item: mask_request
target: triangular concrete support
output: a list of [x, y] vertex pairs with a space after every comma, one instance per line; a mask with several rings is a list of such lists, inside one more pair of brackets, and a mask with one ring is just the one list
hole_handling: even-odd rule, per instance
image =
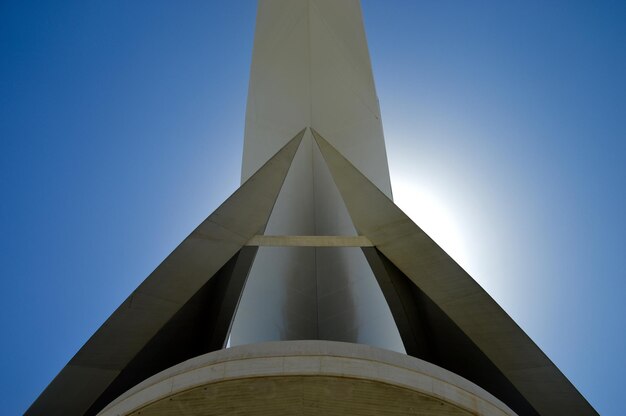
[[[383, 193], [318, 133], [312, 129], [312, 133], [346, 205], [359, 234], [368, 238], [385, 257], [415, 285], [460, 329], [515, 387], [540, 415], [596, 415], [595, 411], [559, 370], [493, 299], [462, 268]], [[401, 326], [410, 324], [405, 320]]]
[[[263, 232], [277, 197], [305, 131], [302, 130], [271, 158], [232, 195], [192, 232], [120, 306], [77, 353], [27, 411], [27, 415], [80, 415], [88, 413], [89, 408], [142, 350], [193, 296], [241, 250], [250, 238]], [[220, 316], [211, 336], [225, 337], [232, 316]], [[245, 279], [246, 269], [238, 277], [240, 284], [224, 288], [224, 295], [237, 300]], [[210, 339], [212, 344], [224, 345], [222, 339]], [[221, 312], [235, 313], [231, 302], [230, 306]], [[244, 264], [249, 269], [254, 253]]]

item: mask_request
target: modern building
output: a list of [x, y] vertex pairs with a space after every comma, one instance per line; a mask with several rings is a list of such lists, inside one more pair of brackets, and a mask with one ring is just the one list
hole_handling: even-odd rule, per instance
[[144, 281], [85, 344], [27, 411], [27, 415], [222, 415], [309, 414], [322, 415], [593, 415], [597, 413], [557, 368], [496, 303], [459, 265], [393, 203], [380, 112], [358, 0], [259, 0], [247, 109], [241, 187], [204, 221]]

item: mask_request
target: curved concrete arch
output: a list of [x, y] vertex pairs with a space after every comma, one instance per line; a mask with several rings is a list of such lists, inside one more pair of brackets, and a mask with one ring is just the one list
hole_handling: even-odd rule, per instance
[[[139, 414], [161, 415], [176, 411], [190, 415], [207, 414], [208, 409], [236, 408], [239, 412], [257, 412], [261, 407], [265, 412], [305, 414], [322, 410], [319, 406], [332, 400], [334, 390], [344, 391], [338, 401], [344, 406], [359, 406], [359, 401], [367, 400], [368, 404], [358, 414], [374, 414], [382, 408], [388, 414], [421, 414], [434, 408], [442, 415], [516, 415], [506, 405], [480, 387], [457, 375], [427, 362], [398, 353], [364, 345], [324, 341], [283, 341], [235, 347], [202, 355], [170, 368], [146, 380], [119, 397], [99, 414], [105, 416]], [[340, 414], [341, 407], [323, 409], [323, 414]]]

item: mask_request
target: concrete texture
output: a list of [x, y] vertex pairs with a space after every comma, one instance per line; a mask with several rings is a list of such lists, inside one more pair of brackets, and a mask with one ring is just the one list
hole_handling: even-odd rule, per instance
[[289, 341], [235, 347], [200, 356], [157, 374], [129, 391], [101, 412], [102, 416], [125, 415], [157, 415], [246, 414], [379, 415], [516, 415], [507, 406], [477, 386], [454, 374], [426, 362], [404, 355], [363, 345], [321, 341]]
[[325, 236], [321, 235], [313, 236], [280, 236], [258, 235], [251, 238], [246, 244], [248, 246], [263, 246], [286, 247], [373, 247], [373, 244], [366, 238], [362, 236]]

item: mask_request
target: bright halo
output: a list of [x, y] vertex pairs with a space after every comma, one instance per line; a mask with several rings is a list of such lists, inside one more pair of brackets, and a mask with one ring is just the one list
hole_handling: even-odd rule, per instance
[[463, 267], [466, 263], [467, 258], [460, 230], [454, 221], [454, 217], [444, 202], [428, 189], [416, 186], [403, 181], [394, 181], [393, 190], [394, 202], [424, 231], [458, 263]]

